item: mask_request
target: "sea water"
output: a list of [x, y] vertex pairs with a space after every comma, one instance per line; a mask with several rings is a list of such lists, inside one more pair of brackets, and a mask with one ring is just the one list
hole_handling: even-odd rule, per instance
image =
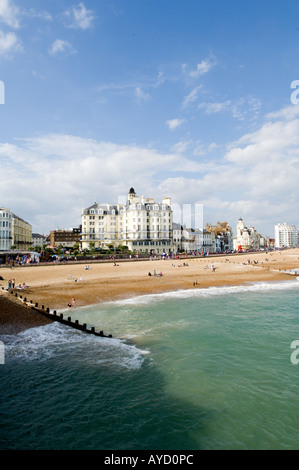
[[0, 449], [129, 450], [273, 449], [299, 449], [299, 365], [291, 361], [292, 342], [299, 339], [299, 281], [291, 281], [284, 283], [261, 283], [237, 287], [219, 287], [137, 297], [127, 300], [103, 303], [89, 307], [72, 309], [67, 315], [114, 337], [110, 338], [95, 337], [58, 323], [31, 329], [14, 336], [1, 336], [5, 349], [5, 362], [0, 368]]

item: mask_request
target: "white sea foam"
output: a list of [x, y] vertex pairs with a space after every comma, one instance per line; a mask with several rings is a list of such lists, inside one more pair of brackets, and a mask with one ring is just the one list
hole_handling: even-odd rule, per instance
[[[173, 291], [156, 294], [141, 295], [136, 297], [109, 302], [109, 304], [124, 306], [122, 305], [142, 305], [164, 301], [167, 299], [180, 299], [196, 297], [204, 298], [250, 292], [263, 292], [291, 289], [299, 289], [299, 283], [293, 281], [278, 282], [280, 281], [266, 282], [248, 283], [244, 285], [215, 287], [190, 289]], [[299, 278], [295, 279], [299, 280]]]
[[54, 323], [39, 327], [29, 329], [16, 335], [2, 335], [1, 338], [5, 345], [5, 356], [6, 360], [44, 361], [54, 358], [69, 356], [83, 364], [105, 365], [121, 367], [131, 369], [139, 369], [144, 361], [144, 357], [147, 352], [140, 349], [133, 345], [128, 344], [123, 340], [116, 338], [106, 338], [98, 337], [84, 333], [66, 326], [54, 321]]

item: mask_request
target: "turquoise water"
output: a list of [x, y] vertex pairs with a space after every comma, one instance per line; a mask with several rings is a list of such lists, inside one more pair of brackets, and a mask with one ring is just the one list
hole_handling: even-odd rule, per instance
[[47, 449], [158, 450], [243, 449], [299, 449], [299, 365], [291, 362], [291, 343], [299, 338], [299, 281], [250, 285], [243, 287], [223, 287], [138, 297], [133, 299], [72, 310], [72, 317], [113, 335], [112, 339], [91, 336], [57, 323], [29, 330], [16, 336], [0, 336], [5, 345], [5, 364], [0, 366], [0, 449]]

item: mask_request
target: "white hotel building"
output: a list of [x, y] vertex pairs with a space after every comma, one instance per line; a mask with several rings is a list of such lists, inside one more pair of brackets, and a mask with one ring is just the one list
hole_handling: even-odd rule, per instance
[[10, 251], [13, 245], [17, 250], [28, 250], [32, 243], [32, 226], [21, 218], [15, 214], [11, 212], [9, 208], [0, 207], [0, 251]]
[[107, 247], [109, 244], [114, 246], [123, 245], [127, 246], [129, 250], [141, 253], [154, 253], [158, 254], [169, 253], [173, 251], [173, 216], [170, 198], [164, 198], [161, 203], [157, 203], [151, 198], [138, 197], [132, 187], [129, 192], [126, 204], [107, 205], [100, 205], [96, 203], [86, 209], [82, 209], [82, 226], [81, 243], [82, 249], [89, 249], [92, 243], [95, 248]]
[[279, 224], [275, 225], [275, 247], [277, 248], [288, 247], [295, 247], [299, 246], [299, 233], [295, 225], [290, 225], [286, 223], [281, 224], [280, 222]]
[[13, 245], [12, 224], [13, 226], [12, 218], [12, 214], [8, 208], [0, 207], [0, 251], [8, 251], [10, 250], [12, 245]]

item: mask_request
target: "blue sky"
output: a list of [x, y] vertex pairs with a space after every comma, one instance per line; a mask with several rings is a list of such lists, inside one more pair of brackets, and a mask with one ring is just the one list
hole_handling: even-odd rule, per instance
[[299, 6], [298, 1], [252, 0], [86, 0], [82, 2], [67, 0], [0, 0], [0, 80], [5, 87], [5, 101], [0, 106], [0, 203], [31, 223], [34, 231], [47, 234], [50, 230], [79, 226], [82, 209], [94, 203], [117, 202], [133, 185], [137, 194], [155, 198], [170, 197], [175, 204], [203, 204], [204, 222], [228, 221], [235, 232], [239, 217], [265, 235], [274, 236], [274, 224], [285, 222], [299, 226], [298, 204], [299, 190], [299, 105], [291, 97], [291, 83], [299, 78]]

